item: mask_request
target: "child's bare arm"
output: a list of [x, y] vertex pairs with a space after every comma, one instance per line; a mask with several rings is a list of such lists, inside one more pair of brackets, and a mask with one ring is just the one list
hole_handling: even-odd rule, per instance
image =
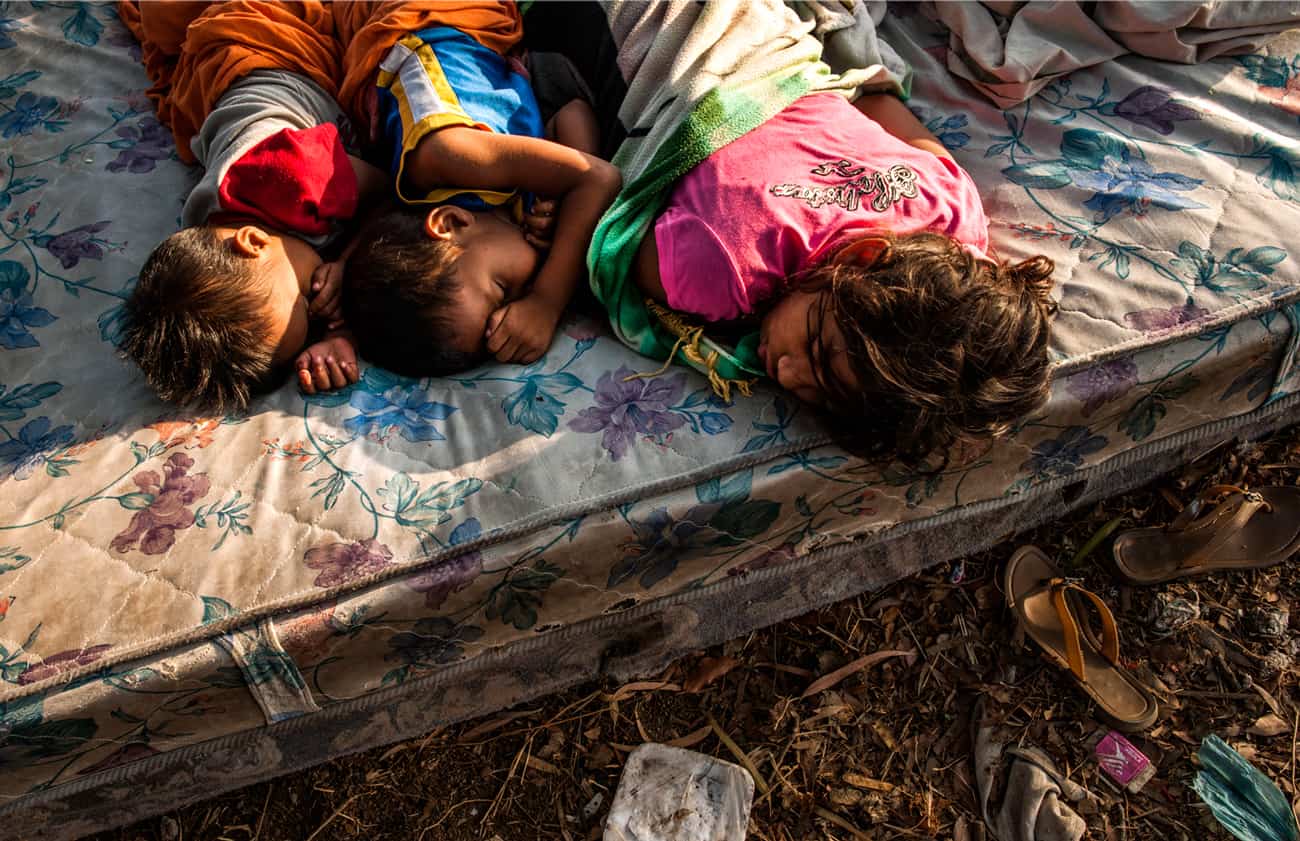
[[384, 171], [355, 156], [349, 155], [349, 160], [357, 181], [359, 200], [359, 205], [363, 207], [373, 203], [386, 195], [389, 191], [389, 178]]
[[932, 153], [939, 157], [951, 159], [952, 156], [939, 140], [917, 119], [901, 100], [891, 94], [865, 94], [853, 102], [859, 111], [879, 124], [885, 131], [909, 144]]
[[[427, 190], [440, 185], [472, 186], [490, 189], [523, 189], [559, 200], [552, 247], [539, 271], [529, 295], [509, 306], [506, 316], [494, 320], [488, 347], [502, 361], [533, 361], [545, 350], [563, 311], [584, 273], [586, 251], [599, 218], [613, 201], [621, 185], [621, 176], [616, 167], [592, 155], [556, 143], [536, 138], [489, 133], [462, 127], [450, 127], [428, 134], [416, 148], [406, 170], [417, 190]], [[526, 319], [529, 325], [515, 324]]]

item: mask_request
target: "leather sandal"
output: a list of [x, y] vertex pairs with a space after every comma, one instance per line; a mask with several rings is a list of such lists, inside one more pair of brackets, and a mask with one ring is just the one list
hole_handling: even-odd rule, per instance
[[[1040, 646], [1048, 659], [1069, 671], [1084, 691], [1119, 729], [1131, 732], [1148, 728], [1158, 717], [1158, 705], [1150, 692], [1120, 664], [1117, 626], [1112, 613], [1100, 597], [1082, 587], [1076, 579], [1066, 578], [1042, 551], [1030, 545], [1017, 551], [1005, 566], [1004, 583], [1007, 600], [1028, 636]], [[1100, 638], [1088, 628], [1087, 606], [1093, 607], [1102, 624]]]
[[[1129, 530], [1118, 535], [1114, 542], [1113, 556], [1119, 574], [1133, 584], [1155, 584], [1186, 576], [1221, 570], [1240, 570], [1264, 568], [1283, 561], [1300, 547], [1300, 487], [1268, 487], [1255, 491], [1247, 491], [1231, 485], [1218, 485], [1211, 488], [1191, 503], [1167, 526]], [[1210, 510], [1205, 510], [1209, 501], [1226, 494], [1226, 498]]]

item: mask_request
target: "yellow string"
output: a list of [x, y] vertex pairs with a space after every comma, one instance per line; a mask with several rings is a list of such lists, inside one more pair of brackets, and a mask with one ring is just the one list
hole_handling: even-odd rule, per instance
[[704, 328], [691, 326], [680, 315], [665, 308], [653, 300], [646, 299], [646, 306], [665, 326], [678, 337], [664, 365], [654, 372], [632, 374], [624, 378], [624, 382], [645, 378], [654, 378], [667, 371], [679, 350], [687, 360], [704, 369], [713, 392], [726, 402], [731, 402], [731, 390], [733, 385], [739, 393], [747, 397], [752, 395], [751, 386], [757, 379], [728, 379], [721, 376], [716, 369], [720, 355], [717, 350], [711, 350], [706, 358], [701, 351], [700, 344], [704, 337]]

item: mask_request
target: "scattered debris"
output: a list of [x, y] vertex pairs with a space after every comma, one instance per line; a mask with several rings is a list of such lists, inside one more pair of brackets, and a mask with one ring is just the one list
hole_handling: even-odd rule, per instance
[[[1300, 485], [1300, 426], [1261, 441], [1250, 460], [1229, 445], [1141, 490], [1088, 506], [979, 554], [945, 566], [686, 657], [659, 674], [628, 684], [586, 685], [396, 745], [350, 756], [168, 813], [178, 827], [165, 841], [306, 839], [402, 838], [417, 841], [597, 841], [618, 780], [633, 749], [651, 741], [690, 749], [741, 765], [741, 755], [762, 777], [751, 812], [749, 834], [754, 841], [907, 841], [927, 838], [991, 841], [974, 791], [972, 708], [979, 697], [1008, 745], [1037, 745], [1065, 778], [1097, 796], [1069, 803], [1096, 841], [1197, 841], [1224, 837], [1194, 789], [1197, 750], [1205, 733], [1216, 732], [1291, 799], [1300, 799], [1300, 670], [1300, 612], [1287, 607], [1300, 602], [1300, 563], [1185, 579], [1153, 587], [1121, 587], [1106, 564], [1114, 534], [1093, 539], [1121, 516], [1123, 529], [1164, 524], [1187, 499], [1216, 484]], [[1156, 691], [1162, 714], [1152, 729], [1125, 737], [1148, 758], [1155, 773], [1136, 796], [1115, 788], [1094, 757], [1090, 736], [1101, 726], [1088, 699], [1030, 649], [1018, 649], [997, 582], [1004, 561], [1022, 543], [1036, 544], [1115, 608], [1127, 668]], [[160, 817], [99, 835], [93, 841], [164, 841]], [[990, 797], [1002, 803], [1011, 758], [1005, 756]], [[1287, 623], [1265, 617], [1257, 608], [1287, 613]]]
[[703, 754], [653, 743], [640, 746], [629, 755], [605, 825], [604, 841], [744, 841], [756, 782], [744, 768]]

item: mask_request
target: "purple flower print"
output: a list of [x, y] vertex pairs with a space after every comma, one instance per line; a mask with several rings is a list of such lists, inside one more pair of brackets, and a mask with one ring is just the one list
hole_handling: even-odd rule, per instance
[[687, 379], [683, 373], [664, 378], [625, 380], [635, 373], [625, 365], [616, 371], [602, 373], [595, 391], [595, 406], [584, 409], [568, 424], [574, 431], [591, 433], [603, 431], [602, 444], [615, 462], [622, 458], [637, 435], [659, 436], [673, 431], [686, 424], [686, 419], [669, 408], [682, 397]]
[[313, 582], [316, 587], [333, 587], [373, 573], [392, 565], [392, 552], [388, 547], [373, 539], [349, 543], [333, 543], [309, 549], [303, 558], [307, 567], [321, 571]]
[[112, 46], [125, 49], [135, 65], [142, 62], [142, 48], [140, 44], [128, 30], [115, 33], [106, 39], [106, 43]]
[[1174, 329], [1182, 325], [1202, 320], [1209, 316], [1209, 311], [1195, 306], [1190, 297], [1183, 305], [1166, 308], [1153, 308], [1127, 313], [1124, 317], [1124, 322], [1134, 329], [1149, 333], [1163, 333]]
[[45, 248], [60, 261], [61, 266], [65, 269], [75, 267], [82, 258], [100, 260], [104, 255], [106, 242], [94, 236], [109, 227], [112, 223], [106, 219], [91, 224], [80, 226], [55, 236], [46, 235], [34, 237], [33, 241], [39, 246]]
[[206, 474], [187, 475], [196, 462], [186, 454], [175, 451], [163, 466], [164, 476], [161, 481], [156, 471], [148, 470], [136, 473], [133, 479], [140, 491], [120, 497], [122, 506], [136, 509], [129, 526], [115, 537], [109, 544], [113, 551], [124, 553], [133, 549], [138, 541], [140, 551], [148, 555], [165, 554], [174, 544], [176, 531], [194, 526], [195, 516], [189, 506], [209, 493], [210, 481]]
[[40, 663], [30, 665], [17, 677], [18, 685], [27, 685], [41, 681], [61, 673], [96, 661], [113, 646], [106, 644], [101, 644], [82, 649], [76, 649], [57, 653], [44, 658]]
[[1137, 375], [1137, 364], [1130, 358], [1121, 358], [1108, 361], [1071, 376], [1066, 380], [1066, 388], [1074, 396], [1084, 402], [1083, 415], [1087, 417], [1106, 403], [1124, 396], [1136, 383]]
[[[474, 551], [443, 562], [410, 578], [406, 582], [411, 589], [425, 594], [425, 605], [431, 609], [439, 609], [449, 595], [464, 588], [483, 571], [481, 552]], [[457, 526], [448, 537], [448, 544], [454, 546], [478, 538], [481, 533], [481, 524], [477, 518], [469, 518]]]
[[157, 162], [171, 157], [174, 143], [171, 133], [154, 117], [146, 116], [135, 126], [126, 125], [118, 126], [116, 132], [122, 139], [114, 142], [109, 146], [121, 150], [116, 158], [107, 164], [106, 169], [111, 172], [127, 171], [136, 174], [152, 172]]
[[1175, 128], [1174, 123], [1178, 121], [1200, 120], [1201, 116], [1196, 110], [1173, 98], [1171, 92], [1154, 86], [1144, 86], [1134, 90], [1123, 100], [1115, 106], [1115, 113], [1132, 122], [1145, 126], [1162, 135], [1170, 135]]

